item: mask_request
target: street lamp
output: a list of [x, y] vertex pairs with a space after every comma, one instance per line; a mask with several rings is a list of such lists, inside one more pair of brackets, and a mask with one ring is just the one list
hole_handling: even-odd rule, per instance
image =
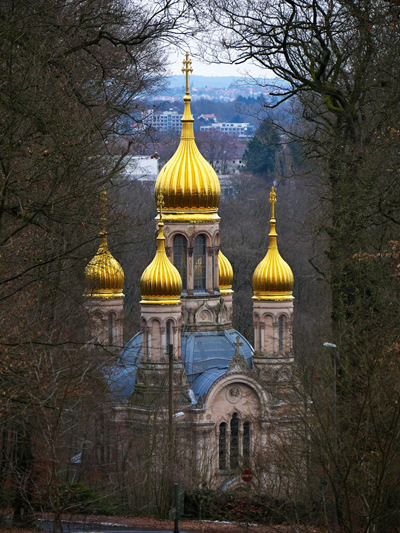
[[[336, 345], [328, 342], [324, 342], [322, 346], [327, 347], [334, 349], [333, 350], [333, 405], [334, 436], [335, 452], [335, 460], [337, 463], [338, 451], [338, 442], [337, 419], [337, 362], [339, 355], [338, 349]], [[337, 486], [336, 479], [336, 469], [334, 472], [334, 486], [333, 509], [333, 531], [336, 532], [338, 524], [337, 504], [336, 495]], [[337, 467], [335, 464], [335, 470]]]

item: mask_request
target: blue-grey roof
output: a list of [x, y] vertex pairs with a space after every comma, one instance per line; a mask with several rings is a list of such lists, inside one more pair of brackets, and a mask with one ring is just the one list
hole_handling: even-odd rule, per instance
[[108, 379], [112, 393], [112, 397], [114, 401], [121, 402], [126, 401], [132, 393], [135, 385], [137, 370], [140, 364], [140, 360], [142, 356], [142, 333], [137, 333], [126, 345], [121, 353], [119, 360], [109, 371]]
[[134, 389], [136, 379], [137, 367], [132, 365], [132, 366], [125, 367], [118, 364], [113, 367], [109, 375], [108, 374], [108, 379], [112, 393], [112, 399], [118, 403], [126, 401], [130, 396]]
[[[208, 391], [214, 381], [224, 374], [228, 368], [236, 350], [233, 345], [238, 335], [241, 343], [240, 352], [244, 357], [250, 369], [252, 362], [253, 349], [249, 343], [240, 333], [233, 329], [228, 330], [200, 332], [183, 332], [181, 338], [181, 353], [189, 383], [193, 385], [193, 390], [197, 399]], [[114, 400], [119, 402], [126, 401], [134, 390], [136, 375], [142, 355], [142, 333], [137, 333], [125, 346], [116, 365], [110, 371], [109, 380]]]
[[226, 373], [226, 369], [218, 369], [214, 368], [203, 373], [196, 378], [192, 384], [192, 388], [197, 400], [204, 394], [206, 394], [212, 385], [215, 381]]
[[181, 339], [181, 350], [182, 356], [189, 383], [193, 383], [196, 378], [202, 373], [214, 368], [221, 369], [227, 369], [231, 361], [236, 350], [233, 345], [238, 335], [243, 346], [240, 346], [240, 352], [244, 357], [250, 369], [252, 362], [253, 349], [250, 344], [240, 333], [233, 329], [229, 330], [200, 332], [193, 332], [183, 333]]
[[139, 332], [133, 337], [127, 343], [122, 351], [120, 355], [120, 360], [123, 364], [128, 365], [138, 365], [142, 356], [142, 334]]

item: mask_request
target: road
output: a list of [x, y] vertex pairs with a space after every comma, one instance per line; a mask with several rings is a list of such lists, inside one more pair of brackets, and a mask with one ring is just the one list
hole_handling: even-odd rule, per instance
[[[121, 526], [91, 524], [85, 523], [85, 524], [74, 522], [62, 522], [63, 533], [144, 533], [142, 532], [151, 533], [173, 533], [173, 525], [171, 529], [160, 531], [161, 530], [156, 531], [148, 529], [137, 529], [129, 527]], [[37, 526], [46, 531], [53, 531], [53, 523], [50, 521], [37, 521]], [[179, 530], [179, 533], [186, 533], [185, 531]]]

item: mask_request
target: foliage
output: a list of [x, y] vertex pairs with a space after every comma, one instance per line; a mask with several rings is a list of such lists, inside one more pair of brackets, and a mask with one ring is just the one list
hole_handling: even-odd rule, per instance
[[[1, 302], [0, 423], [3, 455], [0, 464], [0, 495], [14, 510], [14, 522], [31, 522], [34, 496], [47, 485], [53, 486], [52, 503], [57, 515], [60, 511], [59, 477], [71, 458], [80, 451], [93, 422], [90, 415], [99, 412], [106, 386], [101, 367], [114, 355], [100, 347], [96, 354], [88, 347], [84, 326], [88, 321], [84, 300], [83, 271], [87, 261], [96, 251], [102, 211], [99, 195], [103, 185], [110, 189], [122, 167], [122, 157], [110, 157], [108, 146], [127, 118], [135, 123], [140, 111], [139, 99], [160, 83], [164, 68], [164, 45], [186, 32], [179, 20], [181, 7], [176, 1], [155, 2], [147, 6], [117, 1], [12, 0], [1, 3], [0, 54], [0, 106], [2, 119], [0, 125], [0, 298]], [[110, 242], [123, 218], [107, 208], [108, 234]]]
[[[185, 493], [185, 516], [191, 519], [231, 521], [245, 522], [247, 518], [247, 501], [245, 487], [229, 491], [224, 491], [205, 489], [198, 489]], [[312, 523], [318, 505], [308, 507], [300, 502], [296, 503], [290, 500], [278, 499], [266, 494], [257, 494], [251, 493], [249, 501], [249, 521], [253, 523], [272, 525], [301, 523], [306, 524]]]
[[[209, 0], [209, 20], [218, 26], [219, 43], [208, 49], [226, 60], [241, 62], [251, 59], [286, 83], [266, 81], [270, 91], [282, 101], [295, 99], [293, 120], [277, 126], [291, 141], [300, 143], [306, 163], [305, 169], [316, 200], [311, 216], [314, 227], [314, 253], [309, 260], [315, 269], [314, 278], [324, 280], [330, 290], [331, 320], [326, 326], [329, 337], [315, 337], [315, 360], [308, 355], [314, 346], [297, 345], [298, 359], [304, 361], [304, 406], [311, 397], [310, 418], [303, 412], [304, 448], [310, 447], [310, 467], [303, 488], [324, 499], [330, 510], [322, 519], [328, 528], [334, 506], [341, 527], [346, 531], [386, 531], [398, 522], [398, 507], [394, 506], [398, 492], [399, 463], [395, 458], [398, 451], [396, 436], [399, 430], [399, 390], [392, 380], [398, 381], [396, 362], [398, 358], [398, 274], [393, 243], [399, 242], [399, 179], [398, 124], [399, 120], [398, 57], [400, 47], [398, 18], [399, 8], [394, 2], [368, 0], [362, 3], [311, 1], [246, 1], [228, 0], [221, 2]], [[336, 344], [340, 356], [339, 371], [336, 382], [337, 398], [333, 397], [332, 369], [323, 343], [328, 340]], [[337, 401], [337, 424], [333, 418], [332, 401]], [[286, 462], [296, 468], [286, 454]]]
[[266, 179], [272, 174], [275, 168], [276, 156], [281, 149], [279, 133], [269, 119], [264, 119], [253, 138], [249, 142], [247, 148], [244, 153], [243, 158], [245, 162], [245, 170]]

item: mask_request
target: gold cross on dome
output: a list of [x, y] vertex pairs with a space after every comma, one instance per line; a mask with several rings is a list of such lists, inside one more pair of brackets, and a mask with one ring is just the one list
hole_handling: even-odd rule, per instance
[[164, 196], [162, 192], [160, 192], [157, 197], [157, 203], [159, 211], [160, 219], [161, 221], [162, 219], [162, 210], [165, 204], [164, 200]]
[[107, 200], [107, 193], [104, 185], [101, 192], [101, 196], [102, 212], [101, 216], [102, 224], [102, 230], [105, 234], [106, 232], [106, 224]]
[[189, 58], [189, 54], [187, 52], [186, 54], [186, 58], [187, 59], [183, 60], [183, 64], [182, 73], [185, 73], [186, 75], [186, 93], [190, 92], [189, 91], [189, 73], [192, 73], [193, 71], [192, 66], [191, 68], [192, 62]]
[[240, 346], [243, 346], [243, 344], [244, 343], [240, 342], [240, 338], [238, 335], [236, 338], [236, 342], [232, 344], [236, 348], [236, 352], [235, 355], [241, 355], [240, 352]]
[[273, 186], [270, 193], [270, 198], [269, 200], [271, 204], [271, 218], [275, 218], [275, 204], [277, 200], [276, 199], [276, 194]]

